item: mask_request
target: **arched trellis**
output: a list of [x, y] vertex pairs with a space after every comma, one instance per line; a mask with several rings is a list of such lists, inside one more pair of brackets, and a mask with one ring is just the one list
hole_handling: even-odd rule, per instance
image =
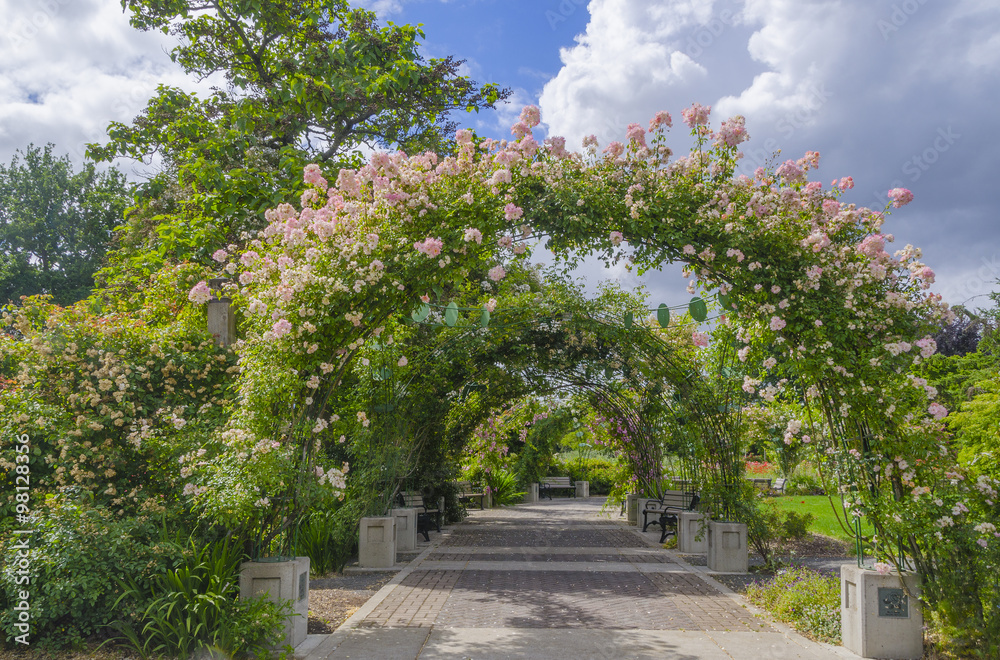
[[[889, 255], [890, 236], [881, 232], [887, 209], [873, 211], [840, 201], [853, 182], [848, 176], [828, 187], [807, 177], [820, 161], [817, 153], [745, 176], [734, 176], [740, 143], [747, 138], [742, 118], [730, 118], [715, 132], [708, 127], [708, 110], [696, 105], [683, 112], [696, 146], [688, 155], [673, 159], [663, 136], [671, 117], [659, 112], [646, 131], [636, 124], [628, 128], [628, 144], [611, 143], [599, 156], [595, 140], [587, 138], [584, 153], [570, 153], [556, 137], [539, 146], [530, 133], [538, 121], [537, 108], [526, 108], [509, 141], [474, 141], [471, 131], [458, 131], [455, 154], [442, 159], [435, 155], [376, 154], [361, 171], [339, 171], [336, 187], [330, 187], [314, 165], [307, 169], [302, 211], [286, 206], [269, 213], [270, 226], [241, 260], [248, 270], [240, 275], [251, 330], [244, 351], [240, 415], [233, 421], [253, 438], [277, 436], [286, 444], [307, 446], [312, 422], [321, 427], [330, 411], [315, 405], [297, 407], [296, 433], [287, 433], [284, 415], [306, 396], [311, 378], [335, 385], [358, 347], [389, 319], [410, 312], [427, 290], [458, 280], [486, 278], [500, 283], [510, 262], [526, 257], [511, 235], [512, 225], [522, 224], [522, 235], [545, 234], [557, 255], [570, 261], [595, 252], [610, 262], [627, 257], [642, 271], [673, 260], [685, 263], [702, 291], [718, 289], [736, 305], [722, 334], [737, 344], [744, 389], [753, 390], [757, 373], [776, 368], [797, 379], [809, 418], [793, 432], [810, 435], [825, 466], [837, 476], [852, 512], [869, 516], [881, 537], [903, 540], [907, 554], [927, 576], [950, 560], [938, 540], [948, 532], [922, 513], [920, 495], [932, 492], [957, 505], [974, 496], [993, 507], [959, 479], [940, 476], [957, 471], [938, 422], [948, 412], [905, 376], [906, 370], [935, 350], [930, 328], [949, 317], [947, 306], [927, 290], [935, 277], [911, 245]], [[311, 357], [307, 345], [320, 339], [337, 348], [334, 373], [320, 372], [322, 357]], [[889, 194], [897, 208], [911, 200], [910, 192], [896, 189]], [[253, 508], [249, 493], [240, 503], [241, 511]], [[917, 463], [902, 469], [903, 455]], [[961, 528], [973, 534], [971, 516]], [[908, 522], [923, 521], [918, 531]]]
[[[371, 366], [378, 399], [370, 407], [384, 417], [374, 421], [383, 435], [382, 442], [398, 448], [405, 445], [400, 434], [387, 434], [384, 429], [398, 428], [399, 416], [406, 416], [406, 400], [414, 380], [453, 353], [462, 353], [471, 364], [517, 372], [522, 380], [531, 384], [532, 393], [543, 395], [566, 390], [586, 392], [596, 409], [630, 431], [620, 447], [638, 479], [640, 491], [652, 496], [669, 486], [662, 480], [662, 433], [693, 426], [698, 432], [675, 442], [682, 458], [685, 480], [695, 482], [720, 517], [743, 519], [753, 511], [743, 499], [748, 494], [743, 477], [743, 451], [737, 415], [727, 414], [740, 406], [734, 405], [733, 392], [715, 388], [697, 367], [690, 339], [678, 342], [675, 323], [673, 338], [665, 336], [662, 325], [649, 321], [635, 322], [636, 310], [622, 313], [580, 300], [579, 306], [501, 308], [489, 316], [477, 309], [459, 309], [456, 305], [426, 305], [406, 320], [436, 327], [445, 335], [420, 363], [408, 365], [411, 368], [409, 380], [396, 381], [390, 359]], [[511, 345], [532, 347], [514, 359], [504, 350]], [[653, 311], [663, 326], [668, 326], [669, 312], [663, 306]], [[427, 307], [437, 307], [442, 323], [428, 323]], [[372, 488], [373, 506], [389, 506], [376, 495], [387, 488]], [[455, 327], [459, 315], [471, 316], [469, 323]], [[671, 417], [681, 422], [666, 426], [663, 418]], [[699, 299], [693, 306], [696, 310], [704, 304]]]

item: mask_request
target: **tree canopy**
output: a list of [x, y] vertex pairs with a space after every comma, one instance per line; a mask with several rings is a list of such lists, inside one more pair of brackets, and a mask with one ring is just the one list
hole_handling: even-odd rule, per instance
[[28, 145], [25, 150], [16, 152], [9, 165], [0, 165], [0, 302], [15, 301], [22, 296], [49, 294], [57, 304], [70, 304], [88, 296], [93, 285], [95, 271], [102, 265], [114, 227], [120, 222], [128, 202], [128, 186], [122, 173], [113, 168], [101, 172], [91, 163], [86, 163], [81, 171], [76, 173], [68, 156], [57, 157], [53, 153], [54, 145], [48, 144], [44, 148]]
[[412, 153], [428, 150], [441, 154], [452, 150], [450, 137], [456, 127], [449, 113], [491, 108], [510, 93], [494, 84], [480, 85], [459, 73], [463, 62], [452, 57], [426, 60], [418, 51], [423, 32], [415, 26], [379, 25], [373, 12], [353, 8], [344, 0], [285, 0], [277, 3], [252, 0], [122, 0], [135, 28], [173, 34], [181, 41], [169, 54], [189, 73], [200, 78], [222, 73], [228, 85], [205, 98], [163, 85], [131, 124], [111, 123], [107, 145], [91, 145], [90, 152], [97, 159], [131, 158], [158, 163], [162, 170], [141, 187], [138, 208], [125, 228], [110, 278], [124, 284], [147, 275], [166, 260], [196, 259], [207, 263], [213, 250], [241, 240], [241, 232], [263, 228], [265, 210], [296, 199], [295, 182], [307, 162], [356, 163], [360, 147], [398, 149]]

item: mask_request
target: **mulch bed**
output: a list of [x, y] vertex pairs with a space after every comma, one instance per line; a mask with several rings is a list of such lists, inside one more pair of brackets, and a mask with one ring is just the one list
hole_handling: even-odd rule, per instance
[[394, 571], [338, 574], [334, 573], [309, 581], [309, 609], [308, 634], [328, 634], [333, 632], [379, 590], [398, 573]]

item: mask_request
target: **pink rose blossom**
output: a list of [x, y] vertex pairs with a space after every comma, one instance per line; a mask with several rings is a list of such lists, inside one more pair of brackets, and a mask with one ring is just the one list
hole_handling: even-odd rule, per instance
[[292, 324], [286, 319], [282, 318], [275, 323], [272, 327], [272, 331], [274, 332], [275, 336], [279, 338], [289, 333], [292, 329]]
[[212, 255], [213, 260], [217, 261], [217, 262], [221, 263], [225, 262], [228, 257], [228, 252], [224, 249], [220, 249], [215, 251]]
[[497, 303], [496, 299], [490, 298], [486, 304], [485, 307], [486, 310], [492, 313], [496, 309]]
[[420, 295], [420, 300], [424, 303], [429, 303], [430, 300], [429, 295], [425, 294], [421, 296]]
[[414, 243], [414, 247], [417, 251], [425, 254], [429, 257], [436, 257], [442, 252], [443, 242], [440, 238], [429, 237], [422, 242], [418, 242]]
[[703, 106], [695, 102], [690, 108], [683, 109], [682, 114], [685, 123], [691, 128], [695, 128], [695, 126], [708, 124], [709, 115], [711, 110], [711, 106]]
[[672, 127], [672, 119], [669, 113], [665, 111], [658, 111], [650, 121], [648, 130], [651, 132], [655, 131], [660, 126], [664, 126], [668, 128]]
[[405, 356], [401, 356], [397, 363], [398, 367], [403, 367], [407, 366], [408, 362], [408, 360]]
[[722, 123], [720, 129], [716, 135], [716, 140], [715, 145], [720, 147], [724, 145], [734, 147], [748, 139], [748, 135], [745, 126], [745, 119], [742, 115], [737, 115]]
[[645, 134], [645, 130], [637, 123], [630, 123], [627, 128], [627, 136], [630, 142], [634, 145], [642, 147], [646, 147]]
[[612, 141], [602, 152], [608, 154], [612, 158], [616, 158], [620, 156], [624, 153], [625, 148], [623, 144], [616, 141]]
[[200, 281], [191, 289], [188, 295], [188, 299], [195, 304], [206, 304], [212, 297], [210, 289], [205, 281]]
[[913, 194], [910, 190], [903, 188], [894, 188], [888, 191], [888, 195], [893, 203], [893, 207], [898, 208], [904, 206], [913, 200]]
[[779, 331], [786, 326], [786, 323], [782, 318], [773, 315], [770, 321], [769, 326], [772, 331]]
[[612, 245], [616, 246], [620, 245], [623, 240], [623, 234], [618, 231], [611, 231], [610, 234], [610, 241]]
[[488, 271], [488, 277], [495, 282], [499, 282], [501, 280], [506, 276], [506, 272], [502, 266], [496, 266]]
[[701, 347], [707, 347], [709, 343], [709, 336], [705, 333], [695, 331], [692, 334], [692, 340], [695, 345]]
[[933, 416], [935, 420], [940, 420], [948, 415], [948, 410], [943, 406], [939, 403], [936, 402], [929, 405], [927, 412]]
[[877, 562], [879, 563], [875, 563], [873, 568], [880, 574], [884, 575], [889, 573], [891, 569], [891, 565], [881, 562]]
[[515, 220], [521, 218], [523, 215], [523, 209], [517, 206], [512, 203], [509, 203], [504, 207], [505, 219], [509, 221]]
[[478, 244], [482, 244], [482, 235], [481, 231], [475, 228], [469, 228], [464, 231], [464, 238], [465, 242], [469, 242], [474, 241]]

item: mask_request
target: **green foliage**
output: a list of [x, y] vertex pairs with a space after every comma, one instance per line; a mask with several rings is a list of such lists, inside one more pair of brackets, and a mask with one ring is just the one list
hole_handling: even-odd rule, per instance
[[447, 153], [455, 126], [448, 117], [452, 111], [479, 111], [507, 98], [510, 92], [491, 84], [480, 86], [459, 72], [463, 62], [450, 57], [426, 60], [420, 53], [421, 29], [405, 25], [379, 26], [374, 13], [352, 7], [344, 0], [301, 0], [290, 3], [219, 0], [208, 4], [194, 1], [121, 0], [135, 28], [173, 34], [180, 42], [169, 55], [189, 73], [199, 78], [223, 73], [229, 89], [217, 89], [206, 99], [163, 85], [132, 124], [111, 123], [107, 145], [91, 145], [91, 156], [105, 161], [124, 156], [144, 161], [155, 153], [163, 159], [164, 171], [143, 185], [137, 197], [138, 210], [122, 229], [121, 244], [104, 276], [118, 286], [139, 281], [169, 260], [208, 260], [214, 250], [242, 240], [241, 233], [264, 226], [264, 210], [293, 201], [304, 164], [335, 160], [346, 166], [358, 166], [361, 146]]
[[483, 481], [491, 494], [493, 506], [504, 506], [519, 503], [523, 501], [524, 491], [519, 490], [517, 477], [513, 473], [505, 471], [492, 471], [483, 475]]
[[[20, 583], [14, 562], [6, 562], [0, 572], [0, 586], [8, 602], [13, 602], [20, 589], [27, 589], [31, 595], [32, 641], [45, 648], [75, 648], [118, 618], [112, 607], [122, 591], [117, 579], [123, 575], [142, 582], [168, 569], [179, 559], [181, 552], [177, 545], [161, 537], [159, 520], [143, 516], [122, 518], [106, 508], [71, 502], [64, 498], [51, 497], [43, 504], [36, 504], [37, 514], [33, 524], [34, 532], [29, 539], [31, 571], [30, 584]], [[0, 614], [0, 628], [7, 644], [18, 634], [13, 627], [17, 612], [5, 607]], [[0, 550], [4, 557], [14, 557], [13, 545], [25, 538], [12, 535], [8, 530], [0, 539]]]
[[48, 144], [43, 149], [30, 144], [23, 152], [16, 152], [9, 165], [0, 165], [0, 302], [16, 301], [22, 296], [49, 294], [54, 302], [61, 305], [71, 304], [88, 296], [94, 283], [93, 275], [101, 265], [110, 242], [113, 228], [121, 221], [128, 202], [128, 188], [124, 176], [114, 167], [98, 173], [93, 163], [86, 163], [80, 172], [75, 172], [68, 156], [53, 156], [54, 145]]
[[295, 556], [310, 556], [310, 571], [313, 576], [318, 577], [333, 571], [341, 572], [354, 553], [357, 542], [357, 534], [354, 522], [341, 508], [336, 511], [322, 511], [314, 510], [308, 513], [302, 521], [295, 535]]
[[789, 623], [801, 632], [822, 641], [839, 645], [841, 637], [840, 596], [840, 579], [835, 576], [824, 576], [809, 569], [797, 568], [782, 569], [772, 580], [749, 585], [746, 595], [753, 603], [767, 610], [778, 619]]
[[114, 606], [121, 616], [112, 626], [143, 659], [168, 655], [185, 660], [199, 651], [213, 649], [235, 656], [267, 654], [270, 646], [281, 637], [284, 618], [291, 612], [289, 603], [275, 603], [263, 598], [239, 600], [239, 568], [244, 556], [237, 545], [226, 541], [200, 546], [192, 539], [181, 564], [174, 569], [155, 575], [146, 583], [119, 580], [124, 591]]
[[564, 476], [568, 474], [573, 481], [588, 481], [590, 495], [608, 495], [615, 487], [626, 484], [629, 480], [630, 473], [627, 466], [615, 460], [594, 457], [590, 458], [565, 459], [558, 462], [550, 472], [550, 476]]

